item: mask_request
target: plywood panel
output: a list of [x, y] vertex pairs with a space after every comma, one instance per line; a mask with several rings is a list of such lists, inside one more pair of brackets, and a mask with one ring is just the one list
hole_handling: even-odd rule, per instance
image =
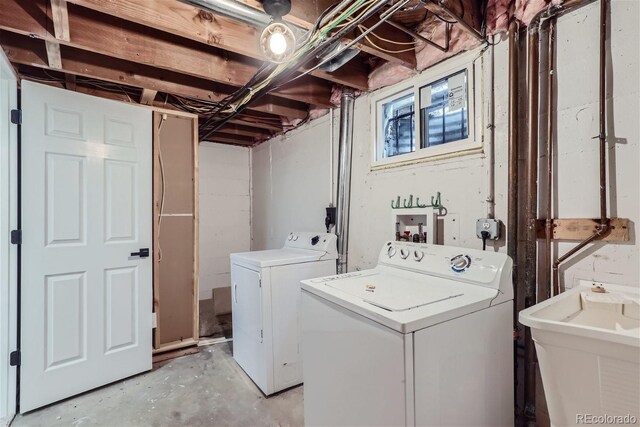
[[169, 214], [193, 213], [194, 194], [193, 190], [194, 182], [193, 178], [194, 160], [194, 155], [191, 144], [191, 139], [193, 120], [189, 118], [167, 115], [167, 119], [165, 120], [159, 133], [159, 154], [163, 160], [164, 190], [166, 194], [163, 212]]
[[158, 352], [196, 344], [198, 339], [198, 308], [197, 304], [198, 286], [198, 217], [197, 174], [198, 168], [196, 148], [197, 144], [197, 118], [156, 112], [154, 116], [154, 231], [154, 308], [157, 318], [157, 324], [154, 334], [154, 348]]
[[160, 291], [160, 308], [158, 322], [161, 333], [161, 344], [192, 338], [194, 326], [193, 306], [194, 284], [194, 262], [193, 217], [163, 217], [159, 230], [160, 234], [159, 241], [160, 252], [159, 269]]

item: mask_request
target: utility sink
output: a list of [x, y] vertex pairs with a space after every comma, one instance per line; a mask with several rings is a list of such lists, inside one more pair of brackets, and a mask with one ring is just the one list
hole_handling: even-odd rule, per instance
[[519, 319], [522, 324], [530, 327], [537, 352], [543, 384], [552, 426], [584, 425], [597, 417], [598, 424], [605, 425], [619, 424], [623, 421], [640, 422], [640, 288], [582, 281], [579, 285], [555, 297], [520, 312]]

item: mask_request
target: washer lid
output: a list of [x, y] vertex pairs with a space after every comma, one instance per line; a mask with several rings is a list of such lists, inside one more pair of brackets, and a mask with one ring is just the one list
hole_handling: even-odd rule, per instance
[[459, 288], [455, 288], [443, 286], [429, 286], [429, 279], [417, 281], [388, 274], [376, 274], [350, 278], [346, 280], [327, 281], [326, 285], [363, 300], [364, 302], [383, 309], [394, 312], [400, 312], [459, 297], [464, 295]]
[[326, 252], [315, 251], [293, 248], [285, 248], [281, 249], [267, 250], [230, 254], [231, 263], [260, 267], [269, 267], [273, 266], [294, 264], [317, 261], [324, 258]]

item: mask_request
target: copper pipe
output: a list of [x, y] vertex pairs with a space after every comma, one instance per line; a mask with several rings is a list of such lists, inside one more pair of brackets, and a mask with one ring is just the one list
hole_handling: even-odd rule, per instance
[[[538, 161], [538, 145], [539, 83], [539, 29], [536, 23], [529, 32], [528, 39], [528, 115], [529, 115], [526, 177], [526, 210], [525, 214], [526, 224], [525, 263], [524, 276], [525, 287], [524, 291], [525, 297], [525, 308], [535, 304], [536, 300], [537, 247], [536, 239], [537, 199]], [[536, 358], [535, 347], [531, 337], [530, 328], [525, 329], [525, 376], [524, 380], [525, 396], [525, 416], [535, 419], [536, 375]]]
[[508, 146], [508, 209], [507, 252], [514, 262], [513, 277], [513, 282], [517, 284], [517, 277], [515, 273], [517, 269], [517, 251], [518, 241], [517, 237], [518, 225], [518, 131], [519, 122], [518, 119], [519, 114], [518, 93], [519, 70], [518, 67], [518, 20], [512, 19], [509, 26], [509, 104], [508, 119], [509, 123]]
[[[519, 113], [518, 94], [518, 76], [519, 72], [518, 65], [519, 52], [518, 45], [518, 23], [517, 19], [512, 19], [509, 25], [509, 90], [508, 97], [509, 101], [508, 120], [509, 124], [508, 143], [508, 209], [507, 232], [507, 253], [513, 259], [512, 280], [514, 287], [514, 301], [513, 320], [514, 330], [517, 330], [517, 318], [519, 310], [518, 280], [518, 265], [517, 261], [518, 231], [518, 128], [519, 124], [518, 117]], [[517, 355], [518, 341], [514, 339], [514, 378], [518, 378], [518, 368]], [[517, 381], [514, 381], [514, 396], [518, 395]]]
[[[554, 16], [549, 22], [548, 45], [547, 113], [547, 139], [546, 143], [547, 171], [546, 206], [545, 235], [545, 257], [544, 276], [542, 290], [539, 300], [548, 299], [551, 288], [551, 275], [552, 255], [551, 251], [552, 229], [552, 196], [553, 174], [553, 116], [552, 112], [553, 106], [555, 70], [555, 32], [556, 20]], [[554, 280], [553, 294], [557, 296], [558, 292]]]
[[606, 33], [607, 29], [606, 10], [607, 7], [606, 0], [600, 0], [600, 41], [599, 64], [599, 154], [600, 202], [600, 223], [598, 228], [594, 234], [581, 242], [576, 246], [554, 262], [553, 267], [553, 273], [554, 289], [559, 288], [560, 279], [559, 276], [559, 265], [568, 259], [578, 252], [588, 244], [598, 239], [606, 236], [611, 230], [609, 220], [607, 216], [607, 201], [606, 153], [606, 77]]
[[601, 226], [608, 224], [607, 215], [607, 199], [606, 158], [606, 80], [606, 33], [607, 29], [606, 10], [607, 7], [606, 0], [601, 0], [600, 9], [600, 30], [599, 87], [599, 131], [600, 179], [600, 208]]

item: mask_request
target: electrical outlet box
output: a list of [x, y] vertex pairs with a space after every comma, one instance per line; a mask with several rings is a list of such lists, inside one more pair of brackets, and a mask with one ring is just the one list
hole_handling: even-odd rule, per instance
[[488, 240], [499, 240], [500, 236], [501, 224], [500, 220], [486, 218], [482, 218], [477, 220], [476, 225], [476, 233], [478, 238], [483, 239], [482, 232], [485, 231], [489, 233]]

